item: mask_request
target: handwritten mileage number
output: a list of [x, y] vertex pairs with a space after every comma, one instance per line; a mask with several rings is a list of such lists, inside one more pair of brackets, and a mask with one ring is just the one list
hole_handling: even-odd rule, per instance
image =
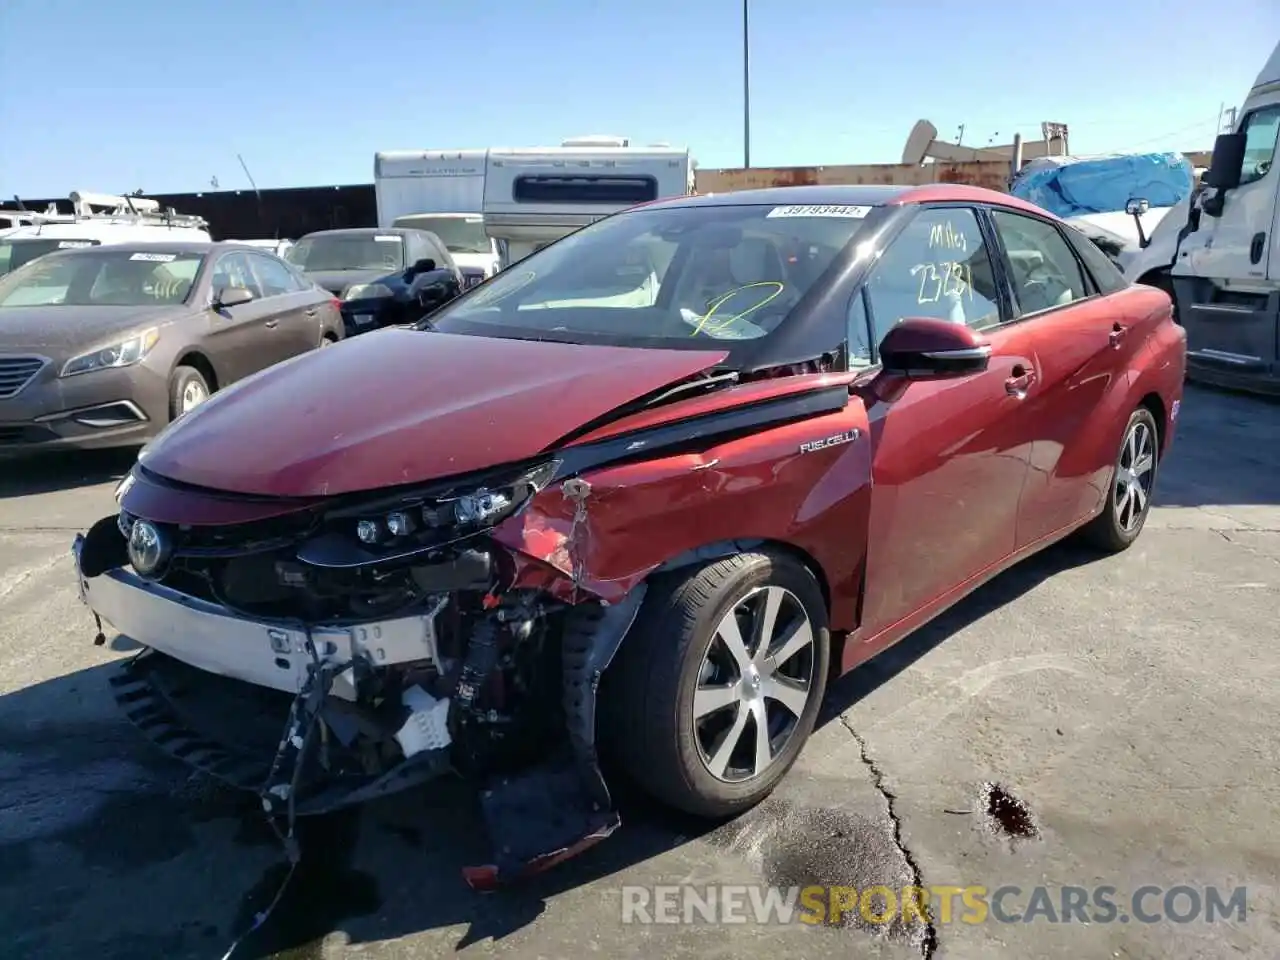
[[967, 262], [946, 261], [944, 262], [922, 263], [912, 267], [911, 274], [919, 279], [918, 297], [917, 302], [921, 304], [935, 303], [944, 297], [973, 299], [972, 278], [971, 268]]

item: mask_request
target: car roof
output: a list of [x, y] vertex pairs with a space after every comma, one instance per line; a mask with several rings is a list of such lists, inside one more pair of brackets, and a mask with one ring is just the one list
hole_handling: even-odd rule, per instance
[[113, 242], [87, 247], [79, 247], [56, 251], [62, 254], [73, 255], [88, 254], [108, 250], [206, 254], [226, 250], [242, 250], [263, 253], [265, 248], [234, 241], [203, 241], [177, 240], [168, 242], [151, 240], [134, 242]]
[[676, 197], [641, 205], [647, 207], [679, 207], [806, 204], [812, 205], [878, 206], [949, 202], [990, 204], [1052, 217], [1048, 212], [1014, 196], [993, 190], [961, 184], [938, 183], [922, 185], [842, 184], [771, 187], [709, 194]]
[[401, 236], [425, 232], [418, 229], [402, 227], [360, 227], [354, 228], [329, 229], [309, 232], [300, 237], [298, 241], [318, 236], [334, 236], [389, 235]]

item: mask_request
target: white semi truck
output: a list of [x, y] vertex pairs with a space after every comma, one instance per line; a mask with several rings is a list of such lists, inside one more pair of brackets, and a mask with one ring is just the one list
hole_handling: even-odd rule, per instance
[[1275, 167], [1280, 125], [1280, 44], [1276, 45], [1241, 107], [1235, 129], [1216, 138], [1211, 164], [1197, 190], [1168, 212], [1124, 270], [1131, 279], [1163, 288], [1174, 297], [1178, 319], [1187, 330], [1189, 375], [1194, 378], [1224, 386], [1280, 394], [1280, 212], [1280, 172]]

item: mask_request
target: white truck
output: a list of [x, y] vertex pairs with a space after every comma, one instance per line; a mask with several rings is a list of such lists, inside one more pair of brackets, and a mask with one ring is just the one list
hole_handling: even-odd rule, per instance
[[427, 230], [435, 234], [449, 251], [458, 266], [470, 281], [482, 280], [496, 273], [502, 262], [502, 246], [485, 233], [481, 216], [488, 149], [462, 150], [386, 151], [375, 154], [375, 194], [379, 228], [397, 227]]
[[688, 149], [663, 145], [632, 147], [625, 138], [583, 137], [564, 141], [559, 147], [521, 148], [491, 148], [488, 153], [482, 210], [483, 226], [489, 236], [507, 244], [507, 264], [517, 262], [536, 250], [592, 222], [635, 204], [694, 193], [695, 163]]
[[0, 277], [32, 260], [58, 249], [134, 242], [171, 241], [212, 241], [207, 222], [199, 217], [183, 215], [171, 209], [163, 211], [156, 200], [133, 196], [121, 196], [85, 191], [75, 191], [70, 194], [71, 213], [62, 214], [52, 210], [31, 216], [31, 224], [4, 231], [0, 238]]
[[1280, 47], [1277, 43], [1244, 102], [1234, 131], [1217, 137], [1210, 166], [1198, 189], [1171, 210], [1124, 269], [1132, 280], [1161, 287], [1173, 295], [1178, 318], [1187, 331], [1189, 375], [1195, 379], [1258, 392], [1280, 393], [1280, 210], [1280, 171], [1274, 169], [1280, 128]]

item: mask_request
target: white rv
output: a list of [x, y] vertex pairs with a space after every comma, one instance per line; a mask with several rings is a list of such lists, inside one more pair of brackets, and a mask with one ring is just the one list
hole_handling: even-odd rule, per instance
[[157, 201], [134, 196], [129, 197], [83, 191], [70, 193], [71, 214], [49, 212], [33, 215], [31, 224], [6, 231], [0, 237], [0, 276], [54, 250], [117, 243], [165, 241], [211, 241], [207, 223], [200, 217], [182, 215], [171, 209], [163, 211]]
[[1162, 219], [1139, 254], [1126, 265], [1126, 275], [1134, 280], [1162, 287], [1174, 296], [1178, 318], [1187, 331], [1189, 372], [1196, 378], [1224, 385], [1280, 393], [1280, 199], [1280, 170], [1276, 169], [1277, 142], [1280, 137], [1280, 43], [1259, 73], [1240, 111], [1235, 131], [1217, 137], [1210, 167], [1203, 176], [1200, 189], [1177, 205]]
[[665, 146], [633, 147], [623, 138], [592, 137], [567, 140], [557, 147], [527, 148], [491, 148], [488, 152], [482, 212], [484, 227], [489, 236], [508, 245], [507, 263], [515, 262], [548, 244], [592, 222], [636, 204], [693, 193], [695, 163], [688, 149]]
[[398, 227], [427, 230], [437, 235], [464, 274], [474, 279], [484, 279], [496, 272], [501, 262], [501, 246], [484, 232], [481, 216], [488, 150], [483, 149], [465, 150], [386, 151], [375, 154], [375, 194], [379, 227]]

